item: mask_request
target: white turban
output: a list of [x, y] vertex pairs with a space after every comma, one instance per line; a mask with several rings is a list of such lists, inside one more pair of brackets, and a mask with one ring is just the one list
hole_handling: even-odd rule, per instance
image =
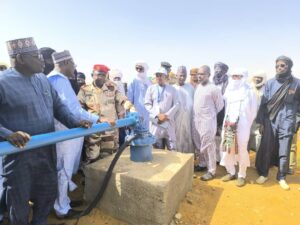
[[252, 73], [251, 77], [261, 77], [265, 79], [266, 77], [266, 72], [262, 70], [258, 70], [260, 71], [254, 71], [256, 72]]
[[[238, 89], [244, 85], [247, 81], [248, 73], [247, 69], [243, 68], [236, 68], [232, 70], [229, 76], [231, 76], [230, 77], [229, 81], [228, 86], [226, 89], [230, 90], [234, 90]], [[242, 78], [241, 80], [236, 80], [232, 79], [233, 74], [234, 75], [238, 75], [243, 77]]]
[[121, 71], [118, 69], [113, 69], [109, 71], [109, 77], [113, 82], [114, 78], [120, 78], [122, 80], [123, 75]]
[[246, 78], [248, 77], [248, 73], [247, 69], [243, 68], [235, 68], [230, 74], [231, 78], [233, 75], [239, 75], [244, 77], [242, 78]]
[[137, 61], [136, 60], [135, 67], [137, 66], [141, 66], [145, 69], [144, 70], [143, 72], [138, 72], [137, 75], [138, 79], [139, 79], [144, 83], [146, 83], [148, 78], [147, 77], [147, 72], [149, 68], [147, 63], [141, 60]]
[[[123, 74], [122, 73], [119, 69], [113, 69], [109, 71], [109, 79], [116, 84], [118, 89], [121, 93], [125, 95], [125, 91], [123, 82], [122, 81]], [[120, 78], [120, 80], [115, 81], [114, 78]]]
[[145, 74], [147, 72], [149, 68], [148, 64], [144, 61], [142, 60], [138, 60], [137, 62], [136, 60], [135, 66], [141, 66], [144, 68]]

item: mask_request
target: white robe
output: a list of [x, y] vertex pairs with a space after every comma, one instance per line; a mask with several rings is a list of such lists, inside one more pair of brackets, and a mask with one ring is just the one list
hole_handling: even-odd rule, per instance
[[[234, 175], [235, 171], [234, 165], [239, 164], [239, 172], [238, 176], [245, 178], [246, 176], [246, 168], [250, 166], [250, 160], [247, 148], [250, 133], [250, 129], [257, 112], [257, 99], [255, 94], [253, 90], [245, 83], [237, 89], [233, 89], [227, 88], [227, 89], [224, 95], [225, 103], [225, 117], [224, 122], [228, 118], [230, 122], [235, 122], [239, 116], [239, 119], [237, 129], [237, 134], [238, 154], [235, 154], [232, 150], [231, 153], [223, 152], [222, 159], [220, 164], [226, 167], [227, 171], [233, 175]], [[223, 144], [224, 131], [222, 133], [222, 142]]]
[[177, 94], [180, 105], [178, 112], [176, 114], [176, 147], [177, 151], [183, 152], [186, 153], [194, 153], [194, 146], [192, 140], [192, 121], [193, 105], [194, 93], [194, 89], [191, 85], [186, 83], [183, 86], [175, 85], [174, 86], [177, 91]]
[[[79, 166], [83, 143], [83, 137], [56, 143], [57, 159], [58, 181], [58, 197], [55, 203], [54, 207], [58, 215], [65, 215], [71, 207], [69, 206], [70, 200], [68, 196], [68, 190], [71, 191], [75, 190], [77, 186], [72, 180], [72, 175], [77, 172]], [[75, 93], [72, 88], [70, 83], [67, 77], [57, 71], [53, 71], [52, 73], [47, 76], [51, 84], [57, 92], [59, 96], [64, 103], [74, 115], [78, 120], [88, 120], [94, 123], [98, 120], [98, 116], [91, 114], [83, 109], [82, 109], [80, 104]], [[67, 130], [68, 128], [63, 125], [59, 121], [55, 120], [55, 131]]]
[[209, 83], [204, 86], [200, 85], [199, 84], [195, 92], [194, 99], [194, 128], [195, 126], [194, 140], [196, 147], [199, 152], [199, 154], [203, 154], [207, 165], [209, 173], [215, 174], [216, 170], [216, 152], [215, 137], [217, 129], [217, 114], [221, 111], [224, 106], [224, 103], [221, 91], [212, 83]]
[[[166, 84], [163, 92], [160, 97], [158, 96], [160, 95], [158, 89], [159, 84], [154, 84], [149, 87], [146, 92], [145, 99], [145, 108], [148, 110], [150, 117], [149, 131], [158, 139], [166, 138], [171, 140], [172, 142], [176, 143], [175, 124], [175, 116], [180, 104], [178, 100], [177, 93], [176, 89], [170, 85]], [[156, 123], [154, 121], [158, 114], [166, 114], [170, 120], [164, 122], [161, 126]], [[161, 98], [160, 102], [159, 98]]]

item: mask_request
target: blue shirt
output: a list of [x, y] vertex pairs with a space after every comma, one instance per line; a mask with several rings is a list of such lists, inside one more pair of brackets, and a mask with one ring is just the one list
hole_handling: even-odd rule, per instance
[[141, 80], [137, 79], [134, 79], [130, 84], [128, 88], [128, 91], [127, 96], [129, 101], [134, 105], [136, 109], [144, 119], [143, 124], [146, 128], [149, 128], [149, 113], [146, 109], [144, 104], [145, 102], [145, 98], [146, 92], [148, 88], [151, 84], [150, 80], [147, 80], [144, 84]]
[[69, 109], [74, 115], [77, 119], [82, 120], [87, 120], [96, 123], [99, 118], [99, 117], [88, 112], [82, 108], [76, 95], [70, 83], [70, 82], [66, 76], [56, 71], [54, 71], [48, 75], [48, 79], [53, 87], [54, 87], [62, 101]]
[[12, 68], [5, 71], [0, 75], [0, 137], [3, 138], [17, 131], [23, 131], [31, 135], [33, 135], [50, 132], [54, 132], [54, 117], [65, 125], [70, 128], [80, 126], [79, 122], [73, 115], [60, 99], [56, 91], [51, 85], [44, 74], [36, 74], [29, 76], [24, 75]]
[[[272, 127], [280, 132], [279, 138], [280, 137], [293, 135], [296, 121], [296, 116], [299, 112], [300, 100], [300, 80], [294, 77], [291, 83], [286, 97], [283, 101], [285, 102], [282, 107], [279, 111], [274, 120], [275, 121], [271, 121]], [[284, 83], [281, 83], [274, 78], [269, 80], [264, 87], [264, 92], [262, 98], [260, 108], [256, 119], [256, 123], [263, 124], [264, 120], [269, 117], [267, 110], [267, 104], [273, 96], [282, 85]]]

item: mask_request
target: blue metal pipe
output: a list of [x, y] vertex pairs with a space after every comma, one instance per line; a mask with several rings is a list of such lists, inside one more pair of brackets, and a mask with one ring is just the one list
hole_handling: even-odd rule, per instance
[[117, 128], [128, 126], [135, 126], [139, 121], [139, 117], [138, 113], [129, 113], [128, 117], [124, 119], [120, 119], [116, 121], [116, 125], [113, 127], [106, 123], [95, 124], [91, 128], [87, 129], [83, 128], [76, 128], [60, 131], [43, 134], [32, 136], [30, 141], [26, 145], [25, 147], [21, 149], [13, 145], [6, 141], [0, 143], [0, 156], [16, 153], [21, 151], [25, 151], [52, 144], [63, 141], [80, 137], [89, 135], [100, 132], [107, 131]]

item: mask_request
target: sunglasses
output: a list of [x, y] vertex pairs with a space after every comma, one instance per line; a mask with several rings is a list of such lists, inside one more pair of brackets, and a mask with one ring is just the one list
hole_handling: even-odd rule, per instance
[[279, 67], [283, 68], [287, 66], [284, 64], [278, 64], [280, 65], [276, 65], [275, 68], [279, 68]]
[[145, 69], [142, 67], [136, 67], [136, 71], [137, 70], [141, 71]]

